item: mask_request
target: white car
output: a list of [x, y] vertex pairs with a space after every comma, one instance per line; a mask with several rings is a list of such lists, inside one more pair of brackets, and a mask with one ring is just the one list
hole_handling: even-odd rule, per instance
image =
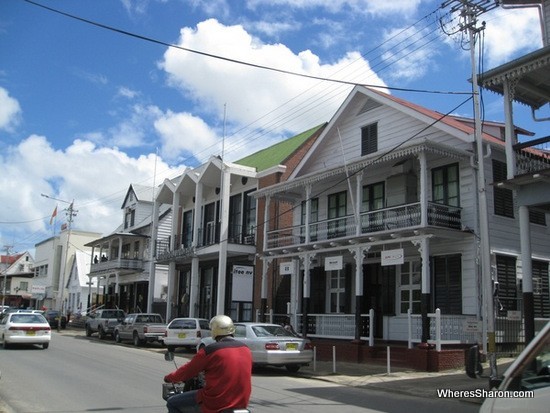
[[210, 337], [211, 333], [208, 320], [197, 318], [175, 318], [166, 327], [165, 335], [162, 339], [169, 351], [173, 351], [178, 347], [184, 347], [195, 350], [202, 338]]
[[51, 328], [45, 317], [38, 313], [26, 312], [13, 312], [5, 315], [0, 322], [0, 341], [5, 349], [9, 348], [13, 344], [41, 344], [44, 350], [48, 348], [51, 340]]

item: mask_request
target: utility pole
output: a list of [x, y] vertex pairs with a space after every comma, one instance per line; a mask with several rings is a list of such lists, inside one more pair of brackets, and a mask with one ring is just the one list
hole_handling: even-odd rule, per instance
[[69, 206], [66, 210], [67, 220], [67, 235], [65, 253], [65, 258], [62, 263], [62, 267], [60, 277], [61, 283], [58, 289], [58, 297], [56, 305], [58, 312], [59, 310], [60, 318], [58, 324], [58, 332], [61, 328], [61, 318], [64, 314], [65, 310], [63, 303], [65, 286], [65, 274], [67, 269], [67, 265], [69, 258], [69, 251], [71, 231], [72, 226], [73, 218], [78, 211], [74, 209], [74, 198], [72, 202], [71, 202], [51, 197], [42, 193], [41, 196], [61, 202], [69, 204]]
[[6, 289], [7, 283], [7, 271], [10, 265], [9, 266], [10, 249], [14, 247], [9, 245], [4, 245], [4, 249], [6, 250], [6, 256], [7, 258], [6, 267], [4, 270], [3, 288], [2, 303], [2, 309], [4, 308], [5, 304]]
[[484, 21], [480, 27], [477, 26], [477, 17], [498, 6], [497, 2], [486, 0], [450, 0], [443, 3], [442, 8], [452, 5], [450, 13], [458, 13], [461, 18], [460, 31], [466, 31], [468, 38], [471, 63], [471, 77], [474, 108], [474, 137], [476, 145], [477, 158], [478, 202], [480, 249], [480, 263], [482, 286], [484, 330], [486, 334], [483, 341], [483, 347], [490, 365], [490, 378], [497, 378], [496, 359], [496, 345], [495, 336], [494, 289], [491, 267], [490, 245], [486, 185], [484, 163], [483, 141], [480, 111], [479, 92], [475, 49], [476, 39], [486, 26]]

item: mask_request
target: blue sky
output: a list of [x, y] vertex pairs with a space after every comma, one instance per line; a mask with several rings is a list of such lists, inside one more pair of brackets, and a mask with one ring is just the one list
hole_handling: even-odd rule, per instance
[[[206, 54], [315, 77], [389, 87], [392, 94], [446, 114], [465, 100], [465, 95], [427, 92], [470, 92], [470, 54], [455, 31], [458, 19], [440, 7], [441, 0], [132, 0], [35, 0], [40, 4], [111, 29], [84, 22], [22, 0], [0, 1], [0, 166], [0, 237], [3, 245], [13, 245], [12, 252], [30, 250], [58, 229], [49, 225], [50, 214], [58, 203], [60, 226], [65, 205], [39, 195], [44, 194], [63, 200], [74, 201], [77, 212], [74, 228], [110, 234], [122, 221], [121, 203], [130, 184], [154, 185], [181, 173], [185, 167], [199, 165], [213, 155], [223, 155], [230, 162], [330, 119], [351, 88], [348, 84], [301, 77], [212, 57]], [[540, 24], [535, 9], [494, 10], [481, 16], [485, 22], [483, 64], [485, 71], [541, 46]], [[485, 119], [503, 121], [501, 97], [485, 91], [483, 98]], [[544, 137], [542, 126], [533, 122], [527, 108], [516, 106], [517, 124]], [[463, 105], [453, 113], [472, 117], [472, 104]], [[127, 32], [150, 40], [121, 33]]]

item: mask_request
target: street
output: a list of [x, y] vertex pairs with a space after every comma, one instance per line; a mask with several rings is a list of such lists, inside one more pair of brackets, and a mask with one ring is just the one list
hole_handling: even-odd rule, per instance
[[[3, 407], [7, 413], [47, 413], [108, 412], [165, 412], [165, 403], [161, 396], [162, 377], [175, 368], [173, 363], [165, 361], [161, 347], [153, 345], [145, 348], [116, 345], [112, 340], [100, 341], [95, 337], [87, 338], [83, 335], [72, 336], [54, 332], [50, 349], [44, 350], [34, 347], [18, 347], [8, 350], [0, 349], [0, 367], [2, 374], [0, 381], [0, 399], [12, 409]], [[444, 410], [448, 413], [478, 411], [478, 405], [449, 400], [420, 398], [340, 385], [304, 377], [289, 376], [285, 369], [265, 368], [253, 374], [253, 389], [250, 408], [253, 412], [306, 412], [325, 413], [341, 410], [347, 412], [380, 412], [395, 413], [404, 411], [417, 412]], [[193, 354], [179, 352], [175, 362], [181, 364]]]

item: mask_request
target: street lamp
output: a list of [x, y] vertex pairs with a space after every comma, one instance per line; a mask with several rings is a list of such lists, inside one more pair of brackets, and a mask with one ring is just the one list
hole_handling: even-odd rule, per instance
[[62, 270], [60, 275], [61, 283], [58, 294], [58, 300], [57, 305], [59, 313], [59, 318], [57, 326], [59, 332], [61, 328], [61, 320], [63, 313], [64, 308], [63, 303], [65, 284], [65, 276], [67, 264], [69, 257], [69, 250], [71, 230], [73, 218], [78, 211], [74, 210], [74, 198], [72, 202], [71, 202], [60, 199], [54, 198], [45, 194], [41, 194], [41, 196], [64, 203], [69, 204], [66, 214], [67, 215], [68, 231], [67, 235], [65, 255], [65, 259], [62, 264]]

